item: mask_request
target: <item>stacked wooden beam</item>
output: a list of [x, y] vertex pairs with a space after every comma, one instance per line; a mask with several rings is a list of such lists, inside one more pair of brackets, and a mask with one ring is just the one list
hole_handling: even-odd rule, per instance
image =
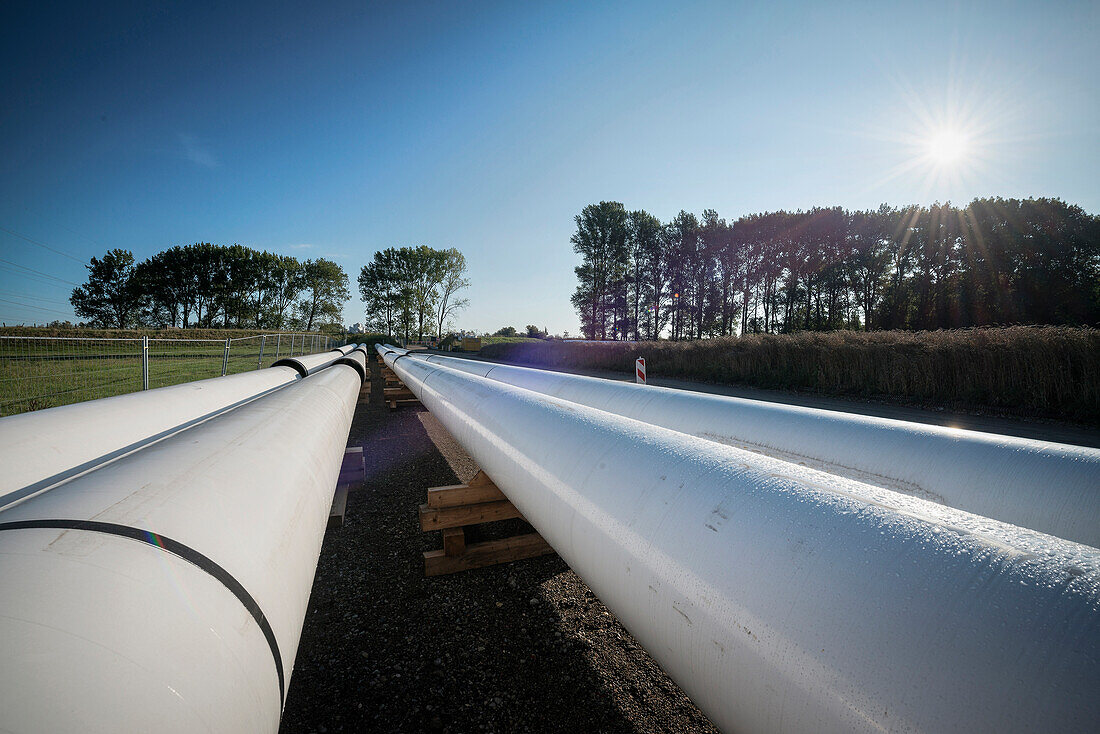
[[431, 488], [427, 491], [427, 502], [419, 507], [420, 523], [423, 531], [443, 531], [443, 549], [424, 552], [425, 574], [429, 576], [447, 574], [552, 553], [552, 549], [538, 533], [528, 533], [501, 539], [467, 544], [465, 528], [478, 524], [522, 517], [516, 508], [484, 473], [480, 471], [469, 483]]

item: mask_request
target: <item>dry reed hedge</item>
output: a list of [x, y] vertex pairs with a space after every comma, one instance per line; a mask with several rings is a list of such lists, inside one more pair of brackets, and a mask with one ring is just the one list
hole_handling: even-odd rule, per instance
[[524, 365], [632, 372], [635, 357], [645, 357], [649, 375], [788, 389], [801, 389], [841, 395], [879, 396], [957, 406], [992, 406], [1017, 412], [1100, 422], [1100, 330], [1092, 328], [1015, 326], [1011, 327], [915, 332], [804, 332], [788, 335], [754, 335], [689, 342], [581, 343], [551, 340], [536, 343], [487, 345], [481, 349], [485, 356]]

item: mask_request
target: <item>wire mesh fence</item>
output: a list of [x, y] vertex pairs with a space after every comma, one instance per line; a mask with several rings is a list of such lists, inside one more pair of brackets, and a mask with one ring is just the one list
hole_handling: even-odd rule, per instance
[[315, 353], [333, 348], [333, 339], [322, 335], [293, 333], [280, 333], [228, 339], [101, 338], [0, 336], [0, 417], [67, 404], [268, 367], [284, 357]]

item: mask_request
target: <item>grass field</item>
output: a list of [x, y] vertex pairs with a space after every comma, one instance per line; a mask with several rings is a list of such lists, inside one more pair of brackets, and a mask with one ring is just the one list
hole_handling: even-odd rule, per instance
[[[0, 415], [7, 415], [142, 390], [141, 337], [115, 337], [94, 339], [66, 337], [48, 338], [0, 338]], [[221, 376], [226, 337], [202, 340], [191, 333], [188, 340], [157, 337], [149, 340], [149, 387], [154, 388]], [[324, 350], [324, 336], [315, 341], [310, 337], [283, 335], [265, 339], [262, 360], [260, 351], [261, 339], [249, 336], [233, 338], [227, 364], [227, 374], [234, 374], [272, 365], [279, 358], [313, 351], [314, 343]]]
[[1024, 415], [1044, 416], [1100, 423], [1100, 330], [1089, 328], [1020, 326], [926, 332], [804, 332], [788, 335], [755, 335], [690, 342], [578, 343], [551, 340], [528, 344], [496, 344], [483, 347], [482, 355], [524, 365], [633, 372], [636, 357], [645, 357], [649, 375], [772, 388], [806, 390], [828, 394], [882, 397], [954, 407], [993, 407]]
[[[177, 328], [167, 329], [100, 329], [76, 327], [34, 327], [10, 326], [0, 328], [0, 336], [41, 337], [120, 338], [140, 338], [144, 336], [161, 339], [210, 339], [223, 341], [227, 338], [236, 339], [278, 333], [272, 330], [250, 329], [215, 329], [197, 328], [181, 329]], [[335, 337], [341, 335], [330, 333], [326, 334], [315, 330], [311, 335]], [[300, 336], [303, 332], [291, 332], [287, 331], [283, 334], [295, 333]]]

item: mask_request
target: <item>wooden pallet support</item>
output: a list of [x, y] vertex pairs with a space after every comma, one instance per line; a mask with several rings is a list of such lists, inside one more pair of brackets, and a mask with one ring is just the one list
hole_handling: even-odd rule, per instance
[[465, 527], [482, 523], [523, 517], [520, 513], [483, 472], [479, 472], [469, 483], [431, 488], [427, 492], [427, 502], [419, 507], [419, 517], [422, 531], [442, 530], [443, 549], [424, 552], [425, 574], [432, 577], [552, 553], [552, 549], [538, 533], [529, 533], [496, 540], [466, 544]]
[[342, 526], [346, 510], [347, 495], [351, 486], [364, 481], [366, 474], [362, 447], [348, 447], [345, 452], [331, 508], [327, 527], [330, 529]]
[[416, 399], [415, 395], [411, 390], [404, 386], [398, 387], [386, 387], [384, 390], [384, 394], [387, 399], [395, 399], [399, 400]]
[[538, 533], [530, 533], [503, 539], [465, 545], [462, 554], [447, 556], [446, 549], [424, 552], [425, 574], [429, 576], [443, 575], [554, 553], [553, 549]]
[[387, 400], [388, 406], [391, 411], [395, 411], [400, 407], [407, 407], [421, 405], [418, 399], [406, 399], [402, 400], [392, 399]]
[[413, 392], [403, 385], [397, 387], [384, 387], [384, 399], [391, 410], [396, 410], [398, 407], [416, 405], [420, 405], [419, 401]]

